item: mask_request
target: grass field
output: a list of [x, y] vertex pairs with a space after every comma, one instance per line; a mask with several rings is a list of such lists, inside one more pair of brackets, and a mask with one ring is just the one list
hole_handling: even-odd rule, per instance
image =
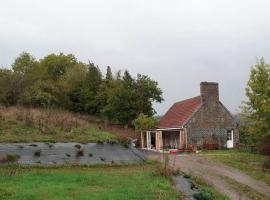
[[110, 141], [116, 141], [117, 137], [113, 134], [109, 132], [105, 131], [98, 130], [94, 128], [73, 128], [70, 132], [66, 132], [55, 129], [53, 133], [49, 134], [50, 133], [43, 133], [40, 129], [36, 128], [28, 127], [24, 125], [16, 123], [18, 124], [9, 125], [0, 127], [0, 142], [92, 142], [103, 141], [101, 142]]
[[0, 200], [76, 200], [134, 200], [154, 200], [158, 199], [163, 200], [175, 200], [180, 198], [174, 190], [169, 180], [154, 173], [153, 172], [154, 164], [146, 164], [144, 165], [110, 166], [84, 167], [79, 167], [47, 168], [33, 168], [27, 167], [23, 169], [17, 169], [15, 175], [12, 168], [0, 168]]
[[114, 141], [118, 139], [117, 132], [112, 133], [112, 132], [102, 130], [97, 124], [101, 123], [98, 118], [93, 118], [79, 114], [74, 113], [60, 110], [48, 109], [40, 109], [17, 107], [7, 107], [9, 108], [0, 107], [0, 142], [81, 142]]
[[198, 155], [200, 155], [207, 156], [211, 158], [213, 158], [224, 163], [225, 164], [238, 169], [255, 178], [256, 179], [261, 180], [270, 185], [270, 171], [265, 172], [262, 170], [262, 166], [267, 157], [262, 155], [251, 153], [245, 152], [241, 152], [237, 150], [219, 150], [215, 151], [205, 151]]

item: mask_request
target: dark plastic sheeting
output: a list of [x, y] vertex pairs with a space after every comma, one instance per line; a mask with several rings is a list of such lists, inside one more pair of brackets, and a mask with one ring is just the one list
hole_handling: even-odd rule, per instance
[[[91, 143], [85, 144], [75, 143], [0, 143], [0, 154], [15, 154], [20, 155], [20, 160], [19, 158], [18, 163], [23, 164], [35, 164], [39, 163], [44, 164], [83, 164], [92, 165], [96, 164], [129, 163], [133, 163], [142, 162], [144, 159], [144, 155], [135, 148], [130, 145], [128, 148], [123, 146], [119, 144], [101, 144]], [[84, 155], [78, 155], [78, 148], [75, 147], [76, 144], [80, 144], [83, 154]], [[40, 156], [36, 155], [35, 156], [35, 152], [40, 152]]]

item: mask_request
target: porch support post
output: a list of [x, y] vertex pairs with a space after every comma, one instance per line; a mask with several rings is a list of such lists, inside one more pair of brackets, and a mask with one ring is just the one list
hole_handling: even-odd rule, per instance
[[159, 131], [156, 131], [156, 150], [159, 151], [160, 149], [160, 144]]
[[182, 149], [183, 148], [182, 137], [182, 131], [180, 128], [179, 133], [179, 147], [177, 148]]
[[162, 146], [162, 131], [156, 131], [156, 150], [159, 151], [161, 150]]
[[148, 131], [146, 132], [147, 136], [147, 149], [151, 149], [151, 137], [150, 133], [151, 135], [150, 131]]

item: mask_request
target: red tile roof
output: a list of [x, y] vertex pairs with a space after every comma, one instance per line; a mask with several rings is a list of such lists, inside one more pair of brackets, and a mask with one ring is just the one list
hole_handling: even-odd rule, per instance
[[192, 98], [181, 101], [174, 104], [173, 105], [161, 119], [159, 123], [158, 128], [177, 128], [183, 126], [196, 110], [198, 109], [202, 102], [201, 97], [202, 96], [198, 96], [193, 98]]

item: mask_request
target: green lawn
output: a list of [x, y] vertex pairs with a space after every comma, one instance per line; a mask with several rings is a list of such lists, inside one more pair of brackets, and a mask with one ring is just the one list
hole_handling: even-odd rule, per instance
[[170, 181], [153, 173], [153, 164], [148, 164], [144, 165], [113, 166], [83, 167], [75, 167], [51, 168], [33, 168], [27, 167], [23, 169], [19, 169], [15, 175], [8, 175], [13, 174], [13, 170], [5, 168], [0, 168], [0, 199], [3, 200], [83, 200], [133, 200], [154, 200], [158, 199], [163, 200], [174, 200], [179, 199], [179, 197], [171, 185]]
[[222, 162], [227, 165], [231, 166], [238, 169], [255, 178], [256, 179], [261, 180], [265, 182], [269, 185], [270, 185], [270, 171], [264, 172], [263, 173], [262, 167], [263, 163], [267, 158], [268, 157], [257, 154], [245, 152], [241, 152], [237, 150], [218, 150], [214, 151], [205, 151], [198, 155], [206, 156], [210, 157]]

